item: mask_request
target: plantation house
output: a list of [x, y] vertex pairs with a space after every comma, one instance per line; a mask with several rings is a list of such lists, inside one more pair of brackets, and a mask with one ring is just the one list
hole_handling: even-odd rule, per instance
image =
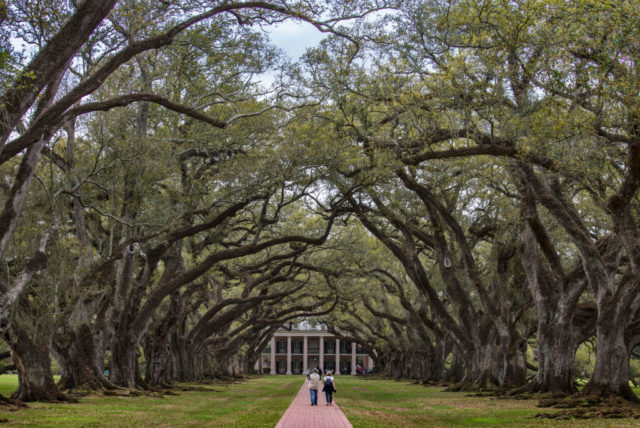
[[[322, 325], [314, 325], [307, 322], [303, 322], [288, 328], [282, 328], [276, 331], [269, 344], [263, 351], [262, 356], [256, 363], [256, 370], [273, 374], [299, 374], [306, 373], [308, 369], [319, 367], [325, 370], [330, 370], [337, 374], [347, 374], [356, 375], [356, 367], [361, 366], [365, 370], [373, 368], [373, 360], [358, 347], [355, 342], [342, 341], [327, 331], [326, 326]], [[275, 367], [275, 371], [270, 369]]]

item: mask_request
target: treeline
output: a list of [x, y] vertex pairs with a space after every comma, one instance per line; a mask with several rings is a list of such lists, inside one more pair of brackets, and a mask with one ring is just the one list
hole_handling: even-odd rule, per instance
[[[389, 19], [390, 33], [371, 38], [378, 56], [363, 59], [359, 69], [351, 62], [348, 70], [323, 69], [322, 82], [335, 82], [333, 102], [340, 112], [328, 119], [361, 150], [360, 164], [342, 172], [336, 186], [361, 186], [348, 197], [348, 205], [360, 222], [395, 261], [396, 270], [390, 270], [387, 263], [364, 263], [370, 288], [355, 305], [360, 317], [336, 317], [335, 325], [349, 330], [377, 356], [377, 363], [389, 375], [418, 377], [429, 381], [452, 380], [461, 388], [480, 389], [500, 387], [517, 391], [575, 393], [574, 363], [577, 346], [594, 337], [596, 341], [595, 370], [582, 392], [637, 399], [629, 386], [629, 359], [638, 341], [638, 249], [638, 189], [640, 179], [638, 50], [637, 2], [487, 2], [453, 1], [409, 3]], [[526, 368], [538, 371], [528, 382]]]
[[[629, 387], [629, 360], [640, 336], [638, 189], [640, 182], [639, 2], [562, 1], [287, 2], [85, 1], [80, 4], [59, 2], [51, 12], [25, 1], [0, 8], [2, 31], [23, 41], [3, 46], [1, 104], [0, 327], [20, 379], [16, 400], [64, 399], [68, 389], [151, 388], [252, 370], [275, 328], [306, 317], [326, 322], [339, 337], [359, 343], [385, 375], [454, 382], [457, 388], [575, 393], [574, 362], [578, 345], [596, 338], [596, 366], [585, 392], [637, 399]], [[267, 40], [260, 26], [297, 19], [328, 36], [294, 65]], [[51, 372], [51, 356], [59, 363], [62, 377], [56, 386]], [[257, 84], [268, 70], [272, 84]]]

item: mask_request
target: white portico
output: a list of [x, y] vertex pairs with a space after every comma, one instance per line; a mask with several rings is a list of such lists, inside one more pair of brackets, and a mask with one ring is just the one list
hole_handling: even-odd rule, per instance
[[359, 365], [365, 370], [374, 368], [372, 359], [359, 348], [355, 342], [348, 342], [342, 341], [327, 331], [325, 327], [304, 322], [294, 326], [290, 329], [279, 329], [272, 338], [269, 345], [264, 349], [261, 357], [256, 364], [256, 370], [261, 373], [280, 374], [299, 374], [306, 373], [308, 369], [319, 367], [324, 370], [330, 370], [337, 374], [346, 374], [357, 375], [356, 369]]

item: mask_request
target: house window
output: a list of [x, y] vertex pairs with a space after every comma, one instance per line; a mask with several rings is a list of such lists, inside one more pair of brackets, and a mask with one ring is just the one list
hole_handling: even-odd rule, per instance
[[336, 349], [335, 348], [335, 340], [324, 341], [325, 353], [329, 354], [330, 353], [335, 353]]
[[286, 354], [287, 352], [287, 340], [279, 340], [277, 341], [276, 342], [276, 353], [279, 354]]

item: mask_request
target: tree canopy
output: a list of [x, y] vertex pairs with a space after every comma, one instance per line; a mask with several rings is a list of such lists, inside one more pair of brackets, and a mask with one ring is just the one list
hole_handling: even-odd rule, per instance
[[[596, 340], [595, 368], [582, 392], [638, 400], [629, 386], [631, 362], [640, 339], [640, 198], [639, 2], [456, 0], [394, 1], [373, 0], [220, 2], [204, 1], [87, 0], [0, 3], [0, 35], [0, 70], [0, 329], [20, 377], [16, 400], [65, 399], [64, 391], [76, 388], [152, 388], [251, 370], [276, 329], [307, 318], [324, 323], [340, 339], [354, 341], [373, 357], [381, 374], [430, 382], [448, 381], [457, 389], [576, 393], [575, 354], [583, 342]], [[295, 63], [269, 41], [265, 28], [289, 20], [305, 22], [328, 36]], [[57, 386], [51, 372], [52, 356], [63, 374]], [[267, 72], [276, 78], [268, 85], [261, 81]]]

